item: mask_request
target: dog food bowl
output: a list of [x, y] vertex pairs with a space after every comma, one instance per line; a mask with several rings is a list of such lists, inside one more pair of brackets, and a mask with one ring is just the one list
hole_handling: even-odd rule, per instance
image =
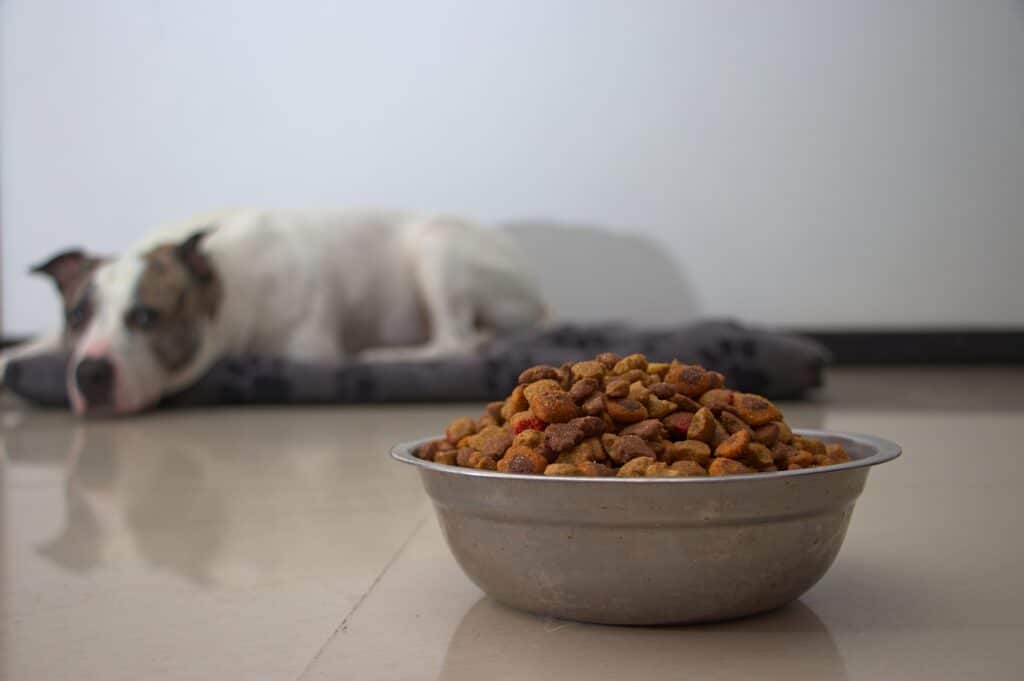
[[494, 599], [512, 607], [557, 618], [605, 624], [650, 625], [724, 620], [771, 610], [798, 598], [824, 575], [840, 549], [858, 496], [864, 488], [870, 467], [894, 459], [902, 452], [898, 445], [876, 437], [801, 429], [797, 434], [843, 445], [851, 459], [848, 463], [793, 471], [721, 477], [657, 478], [591, 478], [509, 474], [436, 464], [415, 458], [415, 448], [424, 441], [399, 444], [390, 452], [397, 461], [417, 466], [452, 553], [468, 577]]

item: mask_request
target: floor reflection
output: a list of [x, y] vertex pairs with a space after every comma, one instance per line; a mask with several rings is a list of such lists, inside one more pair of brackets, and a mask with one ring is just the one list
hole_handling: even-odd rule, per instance
[[762, 678], [765, 670], [771, 668], [773, 678], [815, 678], [837, 680], [848, 678], [844, 663], [828, 629], [811, 609], [799, 601], [774, 612], [730, 622], [682, 627], [615, 627], [591, 625], [542, 618], [507, 608], [485, 596], [469, 609], [453, 635], [438, 679], [442, 681], [462, 679], [549, 678], [563, 671], [568, 679], [606, 678], [622, 669], [622, 679], [673, 678]]
[[[379, 456], [350, 456], [341, 443], [348, 423], [329, 411], [294, 412], [287, 418], [269, 419], [254, 409], [246, 412], [144, 416], [127, 420], [89, 421], [58, 419], [51, 413], [30, 414], [18, 423], [5, 424], [3, 443], [20, 469], [51, 481], [62, 473], [64, 504], [62, 528], [37, 543], [36, 554], [62, 569], [85, 574], [102, 566], [140, 560], [158, 571], [170, 573], [198, 586], [222, 583], [240, 585], [324, 568], [346, 558], [338, 543], [345, 540], [352, 551], [363, 551], [373, 539], [370, 529], [344, 528], [344, 520], [359, 512], [373, 517], [420, 505], [423, 499], [390, 484], [400, 471], [384, 454], [394, 435], [382, 431]], [[402, 480], [413, 491], [415, 479]], [[319, 519], [317, 523], [302, 522], [311, 515]], [[375, 419], [363, 420], [373, 429]]]

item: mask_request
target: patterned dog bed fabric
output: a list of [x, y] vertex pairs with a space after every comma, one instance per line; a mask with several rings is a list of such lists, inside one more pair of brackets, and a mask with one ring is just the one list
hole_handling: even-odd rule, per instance
[[[822, 346], [808, 339], [727, 321], [705, 321], [668, 328], [642, 329], [619, 325], [569, 325], [503, 337], [473, 356], [418, 363], [371, 363], [349, 362], [336, 365], [311, 364], [264, 357], [229, 358], [218, 363], [195, 385], [162, 401], [166, 405], [309, 403], [357, 403], [494, 400], [503, 398], [517, 382], [518, 374], [528, 366], [579, 360], [609, 351], [624, 355], [640, 351], [657, 360], [676, 358], [724, 373], [733, 388], [759, 393], [771, 398], [795, 398], [820, 385], [829, 354]], [[66, 355], [52, 353], [11, 362], [2, 380], [8, 389], [27, 400], [48, 405], [67, 405], [65, 382]]]

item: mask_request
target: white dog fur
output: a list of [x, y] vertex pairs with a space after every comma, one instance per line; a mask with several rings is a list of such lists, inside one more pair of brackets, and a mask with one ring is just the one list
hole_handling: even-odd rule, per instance
[[[238, 210], [195, 218], [159, 231], [114, 259], [91, 258], [79, 252], [56, 257], [39, 268], [56, 279], [74, 326], [10, 353], [5, 359], [67, 346], [70, 352], [67, 385], [72, 407], [79, 414], [97, 410], [130, 413], [152, 405], [162, 396], [193, 384], [219, 358], [249, 354], [278, 356], [294, 360], [331, 362], [354, 356], [369, 360], [419, 360], [470, 352], [495, 333], [537, 325], [546, 314], [542, 299], [521, 251], [498, 230], [483, 228], [461, 219], [374, 211], [307, 212]], [[91, 405], [75, 376], [82, 362], [89, 359], [110, 363], [113, 375], [110, 397]], [[167, 309], [139, 308], [141, 298], [166, 299]]]

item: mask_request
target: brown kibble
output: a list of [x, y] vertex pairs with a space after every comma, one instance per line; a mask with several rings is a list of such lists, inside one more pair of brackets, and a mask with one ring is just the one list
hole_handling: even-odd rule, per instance
[[522, 431], [514, 437], [513, 444], [517, 446], [523, 446], [531, 448], [539, 448], [544, 441], [544, 432], [532, 429], [527, 429]]
[[545, 423], [562, 423], [577, 417], [579, 413], [579, 409], [573, 400], [566, 392], [560, 390], [543, 392], [535, 396], [530, 402], [531, 411]]
[[574, 363], [571, 369], [572, 375], [575, 380], [590, 379], [599, 379], [605, 375], [606, 369], [603, 364], [595, 360], [585, 361]]
[[685, 477], [702, 477], [708, 475], [708, 471], [701, 465], [694, 461], [681, 460], [670, 465], [669, 470], [677, 473], [677, 475]]
[[559, 382], [553, 379], [542, 379], [524, 386], [524, 395], [529, 403], [532, 405], [539, 395], [548, 392], [563, 392], [562, 388]]
[[752, 442], [747, 445], [745, 460], [747, 464], [763, 470], [766, 467], [774, 464], [773, 453], [767, 446], [756, 442]]
[[712, 476], [721, 476], [745, 474], [756, 473], [756, 471], [740, 462], [729, 458], [716, 458], [711, 462], [708, 473]]
[[458, 449], [456, 455], [456, 462], [458, 466], [467, 467], [469, 466], [469, 459], [475, 452], [471, 447], [465, 446]]
[[679, 393], [692, 398], [698, 397], [712, 388], [712, 380], [710, 375], [703, 367], [696, 365], [689, 365], [673, 362], [665, 376], [665, 381], [674, 384]]
[[638, 369], [632, 369], [616, 377], [620, 380], [624, 380], [629, 384], [639, 381], [643, 382], [649, 375]]
[[711, 456], [711, 449], [708, 444], [697, 440], [686, 440], [684, 441], [671, 443], [666, 447], [662, 457], [665, 461], [672, 463], [680, 461], [692, 461], [704, 467], [710, 464]]
[[669, 369], [671, 365], [668, 363], [652, 362], [648, 362], [647, 368], [647, 372], [658, 376], [663, 376]]
[[584, 437], [589, 438], [601, 435], [605, 429], [605, 424], [603, 420], [597, 417], [591, 416], [583, 416], [571, 420], [568, 424], [579, 428], [583, 433]]
[[606, 400], [606, 410], [609, 415], [614, 421], [622, 423], [632, 423], [640, 421], [648, 417], [648, 413], [646, 407], [641, 403], [629, 398], [611, 399]]
[[778, 442], [772, 447], [773, 459], [776, 465], [780, 465], [786, 463], [791, 459], [797, 455], [797, 450], [793, 447], [782, 442]]
[[518, 434], [527, 429], [538, 430], [544, 430], [547, 424], [536, 416], [531, 410], [527, 409], [526, 411], [515, 413], [509, 420], [513, 433]]
[[419, 446], [416, 450], [415, 454], [418, 459], [429, 461], [433, 461], [436, 453], [440, 450], [442, 440], [431, 440]]
[[529, 407], [524, 393], [525, 387], [522, 385], [518, 385], [513, 390], [509, 397], [505, 401], [501, 411], [501, 415], [505, 422], [508, 422], [514, 414], [524, 411]]
[[596, 462], [585, 462], [576, 465], [581, 475], [587, 477], [610, 477], [615, 475], [615, 470], [604, 464]]
[[589, 438], [582, 443], [577, 447], [589, 447], [594, 461], [601, 462], [608, 460], [608, 458], [605, 447], [603, 445], [602, 440], [598, 437], [592, 437], [594, 438]]
[[462, 439], [475, 433], [476, 429], [476, 425], [473, 419], [469, 417], [462, 417], [451, 422], [446, 430], [446, 436], [449, 442], [456, 444]]
[[605, 389], [605, 393], [608, 397], [615, 398], [622, 398], [628, 396], [630, 389], [630, 385], [628, 382], [621, 379], [613, 379], [606, 384]]
[[715, 448], [715, 456], [738, 460], [742, 457], [747, 446], [751, 441], [751, 432], [748, 430], [740, 430], [727, 438], [726, 440]]
[[717, 447], [725, 441], [729, 436], [728, 432], [720, 423], [716, 423], [715, 432], [710, 444], [713, 448]]
[[568, 391], [572, 384], [573, 383], [572, 370], [573, 363], [567, 362], [557, 369], [558, 375], [556, 379], [562, 389]]
[[554, 463], [575, 465], [592, 459], [592, 455], [589, 447], [584, 446], [581, 444], [569, 451], [558, 454]]
[[504, 405], [504, 401], [496, 401], [494, 402], [490, 402], [486, 407], [486, 413], [494, 419], [497, 425], [501, 425], [505, 422], [501, 412]]
[[813, 465], [814, 461], [814, 455], [812, 452], [805, 450], [798, 450], [797, 455], [789, 459], [788, 462], [802, 467]]
[[661, 477], [667, 475], [668, 467], [667, 463], [656, 461], [645, 469], [644, 474], [645, 477]]
[[679, 477], [690, 475], [728, 475], [800, 469], [841, 463], [851, 458], [841, 445], [793, 434], [778, 408], [762, 396], [725, 389], [725, 376], [698, 365], [654, 363], [639, 353], [622, 358], [609, 353], [592, 360], [565, 363], [558, 367], [539, 365], [526, 369], [506, 400], [490, 402], [480, 417], [456, 419], [446, 428], [445, 437], [423, 443], [414, 451], [417, 457], [447, 465], [459, 465], [483, 470], [554, 475], [614, 475], [625, 467], [624, 476]]
[[706, 442], [710, 442], [714, 435], [717, 423], [711, 411], [706, 407], [701, 409], [694, 415], [687, 432], [687, 439], [691, 439]]
[[587, 378], [575, 382], [569, 390], [569, 394], [577, 404], [582, 404], [599, 390], [599, 384], [595, 379]]
[[658, 419], [646, 419], [628, 426], [621, 431], [619, 435], [635, 435], [647, 441], [654, 441], [663, 437], [665, 432], [663, 424]]
[[545, 431], [544, 441], [548, 448], [557, 454], [571, 449], [584, 440], [584, 434], [582, 429], [568, 423], [552, 423]]
[[732, 409], [748, 424], [752, 426], [761, 426], [773, 421], [780, 420], [783, 416], [776, 406], [762, 396], [748, 393], [734, 393], [732, 400]]
[[598, 438], [590, 438], [580, 443], [570, 451], [559, 454], [555, 462], [564, 463], [572, 463], [576, 464], [588, 461], [605, 461], [607, 458], [604, 448]]
[[477, 429], [481, 430], [488, 427], [498, 427], [498, 422], [489, 414], [485, 414], [479, 418], [476, 422]]
[[776, 421], [765, 425], [754, 430], [754, 441], [770, 447], [776, 443], [779, 439], [779, 428]]
[[549, 476], [578, 476], [583, 475], [575, 463], [551, 463], [544, 470], [544, 475]]
[[629, 371], [634, 370], [646, 371], [648, 362], [646, 356], [640, 353], [636, 353], [627, 356], [617, 362], [610, 372], [615, 375], [621, 375]]
[[649, 415], [654, 418], [662, 418], [676, 411], [678, 407], [676, 404], [670, 401], [660, 399], [653, 394], [648, 399], [646, 403]]
[[639, 456], [628, 461], [619, 469], [617, 475], [620, 477], [642, 477], [648, 467], [655, 463], [654, 457], [645, 456]]
[[537, 365], [524, 370], [519, 376], [518, 381], [520, 385], [532, 383], [544, 379], [557, 379], [559, 376], [557, 369], [549, 365]]
[[519, 446], [512, 446], [497, 464], [497, 470], [501, 472], [536, 474], [543, 473], [549, 463], [546, 457], [536, 450]]
[[827, 449], [825, 443], [816, 439], [799, 436], [794, 436], [792, 445], [798, 449], [809, 451], [813, 454], [827, 454]]
[[599, 438], [602, 445], [606, 452], [611, 451], [612, 447], [617, 440], [619, 436], [616, 434], [606, 432]]
[[744, 421], [734, 414], [727, 412], [722, 412], [718, 418], [720, 422], [731, 435], [741, 430], [751, 431], [752, 436], [753, 433], [748, 425]]
[[484, 470], [496, 470], [496, 459], [495, 459], [480, 452], [475, 452], [469, 457], [468, 466], [475, 469]]
[[642, 381], [636, 381], [631, 383], [629, 388], [628, 397], [641, 403], [646, 403], [648, 399], [651, 395], [651, 391], [644, 385]]
[[675, 393], [669, 400], [676, 404], [679, 410], [691, 413], [695, 413], [700, 409], [701, 405], [693, 399], [679, 393]]
[[673, 396], [676, 392], [673, 385], [665, 382], [656, 382], [651, 385], [650, 389], [652, 393], [659, 398], [666, 400]]
[[830, 464], [849, 462], [850, 458], [842, 445], [837, 443], [830, 443], [826, 445], [827, 456]]
[[597, 394], [585, 401], [582, 407], [582, 410], [585, 414], [593, 416], [604, 414], [605, 408], [605, 400], [603, 395]]
[[497, 459], [503, 455], [505, 450], [513, 444], [513, 435], [509, 430], [494, 426], [488, 426], [469, 439], [469, 446], [487, 456]]
[[719, 412], [732, 406], [732, 403], [734, 391], [725, 389], [712, 389], [700, 396], [699, 403], [715, 412]]
[[694, 418], [694, 414], [683, 412], [677, 412], [663, 418], [662, 422], [666, 427], [669, 437], [676, 439], [686, 439], [689, 428]]
[[451, 465], [457, 465], [456, 457], [458, 456], [454, 450], [448, 450], [446, 451], [441, 451], [436, 454], [433, 460], [436, 464]]
[[621, 465], [637, 457], [648, 457], [655, 460], [656, 455], [647, 442], [634, 435], [617, 436], [610, 447], [602, 441], [609, 457], [616, 463]]

